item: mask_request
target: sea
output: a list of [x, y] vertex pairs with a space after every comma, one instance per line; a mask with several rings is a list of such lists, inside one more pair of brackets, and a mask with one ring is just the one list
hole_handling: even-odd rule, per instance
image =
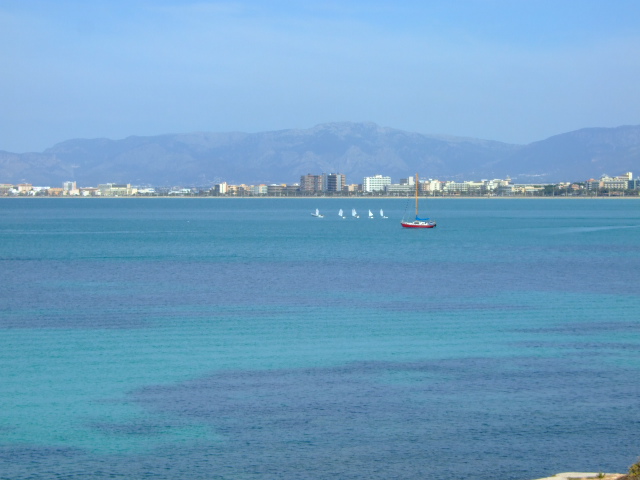
[[[342, 479], [529, 480], [567, 471], [625, 472], [640, 456], [640, 199], [432, 199], [420, 206], [438, 225], [433, 229], [402, 229], [399, 220], [413, 210], [413, 200], [381, 198], [229, 199], [210, 198], [134, 199], [0, 199], [0, 478], [4, 480], [51, 479], [213, 479]], [[324, 218], [310, 216], [318, 207]]]

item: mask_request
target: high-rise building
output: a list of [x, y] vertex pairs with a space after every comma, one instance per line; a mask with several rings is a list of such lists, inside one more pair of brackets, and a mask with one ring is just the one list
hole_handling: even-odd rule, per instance
[[324, 175], [316, 175], [309, 174], [301, 176], [300, 184], [300, 191], [303, 193], [314, 193], [323, 191]]
[[363, 191], [371, 193], [372, 192], [380, 192], [385, 190], [386, 186], [391, 184], [391, 178], [387, 176], [377, 175], [371, 177], [364, 177], [363, 182]]
[[340, 193], [346, 185], [346, 176], [343, 174], [335, 173], [331, 173], [326, 176], [326, 192], [336, 192]]

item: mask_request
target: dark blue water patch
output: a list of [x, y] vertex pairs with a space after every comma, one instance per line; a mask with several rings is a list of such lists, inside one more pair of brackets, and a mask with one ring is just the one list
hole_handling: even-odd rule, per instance
[[[402, 364], [367, 362], [332, 368], [273, 371], [227, 372], [169, 387], [149, 387], [134, 393], [138, 402], [150, 410], [211, 424], [227, 441], [219, 451], [242, 471], [241, 465], [259, 465], [262, 472], [276, 471], [285, 478], [337, 475], [342, 478], [443, 478], [514, 479], [568, 469], [618, 470], [636, 454], [640, 417], [637, 407], [640, 390], [631, 380], [638, 373], [630, 370], [605, 371], [576, 362], [528, 358], [507, 360], [472, 359]], [[341, 458], [340, 464], [325, 464], [330, 458]]]
[[99, 423], [93, 423], [89, 425], [90, 428], [98, 431], [104, 435], [127, 436], [142, 436], [146, 437], [155, 436], [163, 436], [167, 431], [169, 429], [177, 427], [177, 425], [168, 425], [165, 423], [161, 425], [147, 420], [128, 423], [107, 423], [103, 422]]
[[576, 352], [586, 351], [590, 354], [596, 355], [600, 353], [604, 356], [606, 352], [615, 352], [618, 354], [632, 354], [640, 351], [640, 344], [636, 344], [623, 342], [564, 342], [557, 344], [557, 347], [569, 350], [578, 351]]
[[546, 327], [514, 328], [512, 332], [543, 334], [565, 334], [573, 336], [585, 336], [597, 334], [602, 334], [612, 332], [626, 332], [635, 334], [640, 333], [640, 319], [636, 321], [610, 321], [610, 320], [599, 322], [572, 322]]
[[436, 312], [451, 312], [474, 311], [480, 312], [484, 311], [511, 312], [523, 311], [532, 309], [532, 307], [520, 305], [464, 302], [439, 301], [435, 302], [431, 299], [421, 301], [416, 299], [410, 302], [388, 301], [390, 302], [381, 302], [372, 301], [368, 302], [369, 308], [393, 312], [410, 312], [423, 311]]
[[633, 354], [640, 351], [640, 344], [621, 342], [565, 342], [549, 340], [550, 341], [522, 341], [510, 342], [513, 347], [527, 349], [536, 349], [550, 348], [566, 350], [566, 351], [587, 352], [594, 357], [609, 357], [614, 352], [619, 355], [622, 354]]
[[640, 437], [640, 391], [636, 382], [637, 370], [594, 366], [586, 358], [544, 359], [531, 357], [506, 359], [475, 358], [417, 362], [362, 362], [327, 368], [221, 372], [178, 384], [150, 386], [131, 392], [130, 398], [148, 412], [138, 421], [92, 424], [97, 431], [108, 436], [158, 437], [166, 427], [198, 424], [207, 425], [224, 439], [220, 443], [195, 440], [190, 443], [160, 447], [147, 454], [100, 455], [76, 450], [29, 446], [0, 447], [0, 477], [15, 480], [42, 478], [79, 479], [83, 478], [226, 479], [347, 479], [430, 478], [496, 480], [528, 480], [562, 471], [622, 471], [635, 460]]

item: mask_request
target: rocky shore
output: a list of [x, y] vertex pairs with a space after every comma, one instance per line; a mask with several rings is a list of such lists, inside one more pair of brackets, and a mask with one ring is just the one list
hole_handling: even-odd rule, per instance
[[618, 480], [625, 476], [625, 474], [615, 473], [589, 472], [566, 472], [564, 473], [558, 473], [551, 477], [547, 477], [537, 480], [588, 480], [593, 479], [614, 480]]

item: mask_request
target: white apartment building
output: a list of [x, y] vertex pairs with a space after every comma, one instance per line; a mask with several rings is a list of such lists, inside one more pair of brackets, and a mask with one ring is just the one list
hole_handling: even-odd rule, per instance
[[364, 177], [363, 182], [363, 192], [367, 193], [385, 191], [386, 187], [391, 184], [391, 177], [379, 175], [376, 175], [372, 177]]
[[420, 190], [426, 194], [430, 194], [444, 190], [443, 189], [443, 182], [437, 180], [429, 179], [419, 182], [421, 183]]

